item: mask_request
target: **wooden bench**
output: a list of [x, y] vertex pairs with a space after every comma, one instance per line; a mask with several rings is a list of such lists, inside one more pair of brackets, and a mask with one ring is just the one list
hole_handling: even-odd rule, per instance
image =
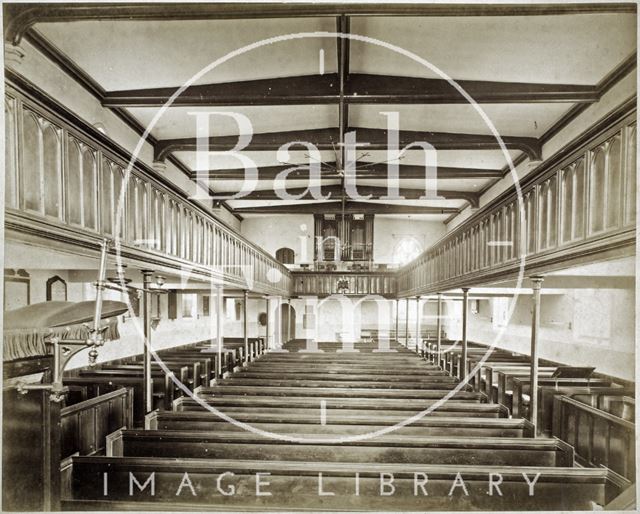
[[[190, 398], [180, 397], [173, 401], [174, 410], [181, 411], [204, 411], [202, 403], [212, 406], [228, 414], [242, 412], [251, 409], [257, 412], [279, 413], [286, 416], [297, 411], [312, 412], [320, 422], [320, 400], [316, 398], [293, 398], [285, 399], [254, 396], [227, 396], [223, 397], [200, 399], [200, 402]], [[425, 400], [404, 400], [400, 402], [393, 400], [347, 398], [345, 399], [330, 399], [326, 401], [327, 417], [341, 410], [343, 414], [356, 414], [368, 411], [379, 413], [403, 413], [408, 417], [423, 411], [435, 404], [435, 401]], [[446, 401], [428, 415], [433, 416], [508, 417], [508, 409], [500, 404], [495, 404], [453, 401]]]
[[84, 455], [103, 454], [106, 447], [106, 436], [111, 433], [123, 427], [132, 428], [134, 423], [133, 404], [133, 388], [120, 388], [107, 393], [61, 409], [60, 419], [61, 435], [61, 458], [63, 459], [75, 454]]
[[[287, 511], [326, 510], [424, 511], [479, 510], [487, 511], [544, 510], [591, 510], [594, 504], [605, 505], [631, 484], [608, 470], [554, 467], [484, 466], [459, 465], [455, 466], [432, 465], [286, 462], [232, 461], [201, 459], [172, 459], [141, 457], [97, 457], [73, 456], [63, 496], [67, 508], [86, 508], [100, 505], [102, 509], [117, 505], [133, 509], [177, 509], [176, 504], [196, 506], [201, 510], [262, 511], [286, 507]], [[380, 494], [381, 472], [385, 478], [394, 477], [395, 495], [386, 496]], [[130, 496], [131, 472], [140, 484], [153, 479], [154, 497], [150, 492], [150, 484], [141, 492], [135, 485]], [[489, 472], [501, 478], [500, 495], [494, 490], [488, 495]], [[177, 494], [186, 472], [198, 494], [194, 496], [186, 486]], [[220, 485], [226, 492], [231, 484], [236, 494], [222, 495], [216, 487], [216, 480], [225, 473]], [[255, 495], [257, 480], [270, 482], [260, 490], [270, 492], [271, 496]], [[334, 496], [319, 496], [318, 491], [319, 472], [322, 476], [324, 490], [334, 492]], [[428, 480], [424, 491], [420, 489], [414, 494], [415, 480], [427, 476]], [[467, 489], [467, 496], [459, 486], [452, 491], [458, 472]], [[359, 495], [354, 494], [355, 474], [359, 473]], [[108, 487], [106, 497], [104, 491], [104, 473], [108, 473]], [[537, 478], [532, 495], [529, 484]], [[268, 471], [270, 476], [256, 475]]]
[[[378, 398], [382, 399], [391, 398], [399, 400], [412, 399], [439, 399], [450, 393], [451, 389], [441, 390], [409, 389], [405, 388], [397, 389], [388, 388], [384, 389], [325, 387], [312, 387], [272, 386], [248, 387], [244, 385], [237, 385], [225, 381], [213, 387], [199, 387], [195, 391], [199, 397], [230, 396], [240, 396], [245, 395], [292, 398], [299, 397], [338, 398]], [[482, 393], [467, 391], [456, 391], [451, 398], [460, 401], [486, 401], [486, 396]]]
[[[153, 373], [161, 372], [166, 373], [167, 368], [170, 373], [179, 374], [183, 368], [187, 369], [186, 381], [183, 383], [191, 389], [207, 383], [206, 376], [210, 374], [207, 363], [206, 370], [202, 370], [200, 361], [195, 362], [188, 359], [163, 359], [161, 363], [154, 360], [151, 361], [151, 367]], [[93, 371], [101, 370], [111, 372], [118, 372], [124, 374], [127, 372], [137, 373], [143, 371], [143, 364], [139, 362], [128, 364], [105, 364]]]
[[[65, 379], [65, 383], [76, 384], [80, 383], [76, 380], [70, 380], [72, 378], [85, 378], [93, 381], [94, 383], [108, 385], [113, 383], [117, 383], [115, 379], [122, 379], [145, 383], [142, 367], [134, 369], [108, 369], [80, 370], [78, 377], [69, 377], [69, 380]], [[152, 366], [151, 373], [153, 392], [154, 397], [160, 402], [159, 405], [169, 409], [174, 398], [183, 394], [182, 390], [173, 382], [172, 375], [168, 374], [158, 366]], [[172, 371], [179, 382], [192, 387], [192, 381], [189, 377], [189, 372], [187, 366], [182, 366], [176, 371]], [[144, 398], [144, 388], [140, 389], [136, 388], [134, 394], [135, 406], [134, 411], [141, 408], [144, 413], [143, 396]], [[135, 418], [139, 418], [138, 413]]]
[[[526, 368], [519, 368], [515, 367], [507, 368], [500, 369], [497, 373], [497, 390], [498, 402], [510, 406], [512, 397], [513, 385], [513, 380], [517, 378], [525, 380], [530, 376], [531, 370]], [[538, 370], [538, 379], [551, 379], [556, 375], [558, 367], [540, 367]], [[575, 379], [576, 380], [582, 380], [585, 384], [590, 380], [593, 385], [609, 385], [611, 381], [598, 379], [581, 379]], [[587, 369], [594, 369], [592, 368], [584, 368]], [[508, 396], [506, 394], [510, 392]]]
[[[144, 422], [145, 411], [143, 398], [144, 384], [144, 380], [142, 376], [116, 376], [108, 377], [100, 376], [96, 377], [88, 376], [71, 376], [62, 378], [64, 385], [86, 388], [89, 399], [102, 396], [109, 393], [122, 388], [131, 388], [133, 392], [133, 422], [134, 426], [142, 426]], [[164, 381], [157, 379], [152, 381], [154, 396], [153, 400], [154, 408], [164, 408], [166, 386]]]
[[[619, 389], [622, 394], [623, 388], [612, 387], [612, 380], [599, 378], [589, 379], [567, 378], [542, 378], [538, 377], [538, 397], [541, 401], [542, 391], [546, 391], [544, 402], [539, 401], [538, 406], [539, 412], [545, 411], [545, 406], [551, 411], [553, 393], [570, 395], [574, 392], [584, 393], [589, 391], [593, 388], [595, 392], [601, 388], [607, 391], [614, 392]], [[511, 381], [512, 383], [512, 415], [525, 417], [528, 413], [528, 409], [530, 401], [530, 390], [531, 382], [530, 377], [513, 377]]]
[[[429, 436], [434, 435], [459, 436], [468, 437], [472, 436], [487, 437], [533, 437], [533, 426], [528, 420], [512, 418], [493, 418], [437, 417], [426, 415], [408, 425], [399, 427], [391, 433]], [[186, 426], [191, 431], [209, 431], [214, 432], [246, 430], [221, 418], [213, 413], [202, 411], [193, 411], [185, 412], [156, 410], [145, 416], [145, 429], [176, 430], [184, 430]], [[278, 414], [247, 412], [234, 414], [235, 419], [258, 429], [283, 434], [291, 434], [318, 433], [318, 412], [310, 414], [291, 413], [284, 418]], [[360, 434], [369, 433], [404, 422], [406, 418], [399, 415], [370, 415], [364, 414], [344, 416], [338, 411], [328, 416], [322, 430], [322, 434]]]
[[634, 482], [635, 480], [635, 425], [631, 422], [590, 406], [566, 396], [554, 396], [552, 434], [575, 447], [577, 461], [584, 465], [605, 466]]
[[246, 432], [232, 432], [218, 433], [197, 431], [119, 430], [108, 436], [106, 455], [120, 457], [145, 457], [272, 461], [296, 461], [366, 463], [432, 463], [458, 465], [472, 462], [476, 465], [501, 466], [507, 465], [569, 467], [574, 465], [573, 447], [558, 439], [534, 438], [498, 438], [429, 436], [385, 435], [359, 441], [342, 442], [338, 445], [319, 428], [316, 434], [306, 434], [294, 443]]

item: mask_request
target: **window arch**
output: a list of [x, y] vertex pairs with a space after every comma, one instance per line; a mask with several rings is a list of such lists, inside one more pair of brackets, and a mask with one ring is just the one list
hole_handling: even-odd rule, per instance
[[276, 260], [283, 264], [293, 264], [295, 259], [295, 252], [289, 248], [284, 247], [276, 250]]

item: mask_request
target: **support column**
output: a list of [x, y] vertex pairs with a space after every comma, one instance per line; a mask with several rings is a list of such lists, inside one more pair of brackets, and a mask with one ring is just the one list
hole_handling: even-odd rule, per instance
[[440, 362], [441, 352], [441, 343], [442, 321], [441, 319], [442, 315], [442, 294], [438, 292], [437, 311], [437, 328], [436, 351], [436, 363], [439, 367]]
[[538, 390], [538, 347], [540, 327], [540, 303], [541, 285], [543, 281], [543, 277], [531, 277], [533, 294], [532, 298], [533, 302], [531, 336], [531, 362], [530, 385], [529, 419], [534, 426], [534, 437], [537, 433]]
[[406, 300], [405, 313], [406, 314], [405, 319], [405, 345], [408, 349], [409, 341], [409, 299], [407, 296]]
[[266, 349], [269, 350], [271, 349], [270, 344], [270, 299], [267, 295], [266, 300], [266, 332], [265, 337]]
[[421, 327], [420, 296], [417, 296], [416, 299], [416, 353], [420, 354], [421, 344], [420, 337]]
[[396, 343], [399, 343], [400, 339], [399, 338], [399, 299], [395, 299], [396, 314], [395, 319], [395, 337]]
[[243, 313], [243, 332], [245, 353], [244, 358], [245, 364], [248, 364], [250, 360], [248, 337], [248, 290], [244, 290]]
[[468, 347], [467, 331], [468, 319], [468, 310], [469, 288], [462, 288], [463, 294], [463, 304], [462, 337], [462, 357], [459, 372], [459, 378], [462, 380], [466, 379], [467, 373]]
[[143, 280], [143, 317], [144, 331], [143, 370], [144, 386], [143, 393], [145, 414], [153, 411], [153, 392], [151, 366], [151, 302], [152, 294], [150, 291], [152, 270], [142, 270]]
[[289, 297], [287, 300], [287, 323], [286, 342], [288, 343], [291, 339], [291, 300]]
[[217, 359], [217, 371], [216, 375], [218, 380], [222, 379], [223, 375], [223, 317], [223, 304], [224, 300], [223, 295], [223, 285], [217, 285], [216, 288], [216, 329]]
[[275, 330], [276, 334], [275, 333], [276, 344], [278, 349], [281, 349], [283, 345], [282, 338], [282, 322], [281, 324], [282, 318], [282, 298], [278, 295], [276, 303]]

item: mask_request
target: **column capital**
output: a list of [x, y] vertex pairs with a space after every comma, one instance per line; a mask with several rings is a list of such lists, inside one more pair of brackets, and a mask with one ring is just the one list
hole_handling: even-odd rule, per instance
[[471, 288], [469, 287], [462, 287], [461, 289], [465, 295], [466, 294], [467, 294]]
[[530, 279], [532, 284], [532, 288], [535, 289], [540, 289], [541, 287], [542, 282], [544, 281], [544, 277], [542, 276], [531, 276]]
[[159, 173], [165, 173], [167, 170], [167, 166], [166, 161], [162, 160], [164, 161], [153, 161], [152, 166], [153, 169]]

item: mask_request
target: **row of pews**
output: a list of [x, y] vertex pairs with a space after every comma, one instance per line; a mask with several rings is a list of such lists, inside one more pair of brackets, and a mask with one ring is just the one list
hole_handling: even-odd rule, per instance
[[[594, 367], [567, 366], [549, 360], [541, 360], [538, 369], [538, 393], [536, 419], [536, 433], [541, 436], [556, 437], [571, 444], [577, 450], [576, 459], [583, 466], [604, 466], [635, 482], [635, 388], [634, 384], [596, 373]], [[468, 382], [474, 391], [482, 391], [490, 401], [504, 406], [509, 409], [511, 417], [532, 419], [530, 410], [531, 398], [530, 357], [479, 343], [468, 343], [466, 373], [469, 378]], [[465, 374], [462, 359], [462, 348], [453, 341], [445, 341], [439, 354], [435, 342], [424, 340], [420, 353], [428, 362], [436, 363], [450, 374], [461, 380]]]
[[[356, 342], [354, 351], [344, 351], [338, 342], [319, 343], [319, 352], [309, 352], [304, 341], [292, 341], [280, 349], [266, 351], [263, 342], [256, 339], [248, 351], [242, 341], [225, 341], [224, 367], [208, 342], [162, 351], [161, 356], [167, 367], [187, 385], [192, 394], [186, 395], [165, 382], [161, 368], [153, 374], [157, 409], [143, 417], [137, 410], [140, 358], [102, 365], [100, 369], [79, 371], [67, 379], [81, 396], [118, 392], [125, 378], [131, 381], [124, 389], [133, 395], [132, 423], [112, 431], [105, 437], [104, 451], [76, 452], [63, 462], [61, 507], [66, 510], [393, 510], [589, 510], [609, 503], [629, 487], [633, 479], [611, 469], [576, 462], [575, 448], [562, 437], [539, 437], [533, 425], [521, 416], [512, 416], [515, 380], [519, 380], [520, 410], [526, 410], [526, 380], [516, 368], [526, 365], [522, 357], [493, 350], [477, 380], [461, 385], [462, 370], [455, 349], [438, 355], [426, 344], [419, 353], [394, 342], [390, 351], [380, 352], [374, 342]], [[593, 382], [592, 370], [587, 379], [590, 385], [558, 383], [559, 388], [615, 389], [618, 385]], [[510, 397], [512, 402], [502, 402], [494, 395], [503, 379], [503, 400]], [[483, 348], [477, 344], [469, 359], [480, 359]]]

